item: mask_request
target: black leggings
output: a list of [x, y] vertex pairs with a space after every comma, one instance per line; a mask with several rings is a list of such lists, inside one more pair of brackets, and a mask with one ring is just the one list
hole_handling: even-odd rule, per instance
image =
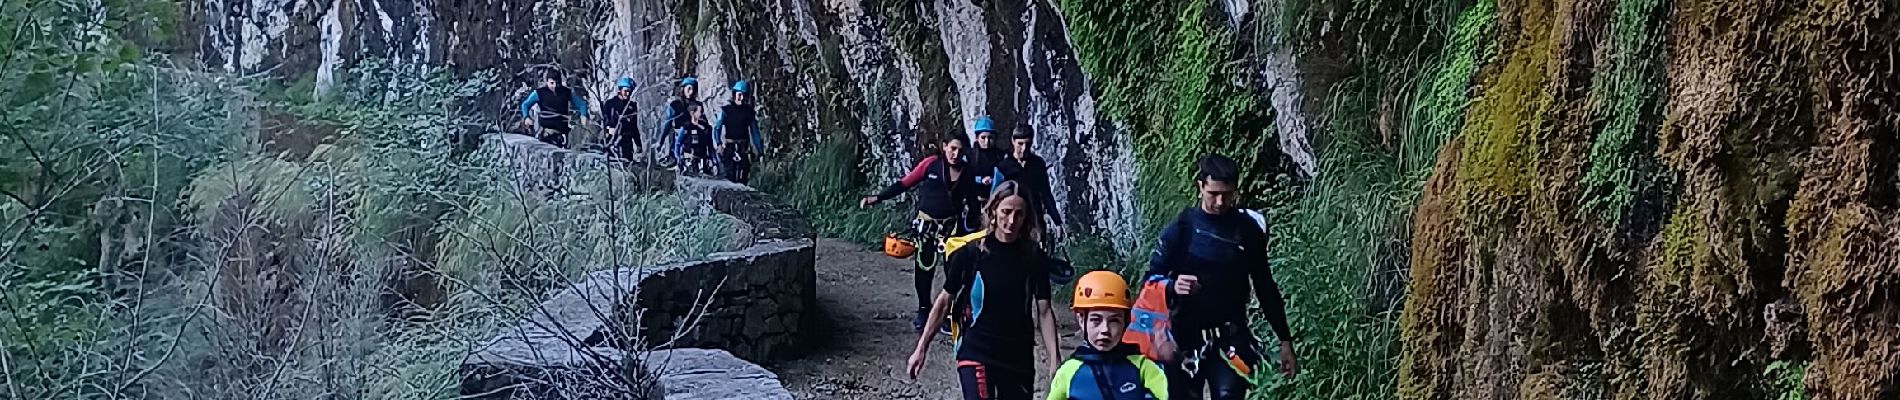
[[639, 133], [639, 132], [625, 128], [617, 129], [618, 134], [616, 140], [614, 151], [620, 158], [631, 160], [635, 154], [644, 150]]
[[924, 269], [920, 266], [914, 266], [913, 274], [914, 276], [914, 287], [917, 293], [918, 307], [922, 312], [927, 312], [932, 307], [932, 303], [934, 299], [931, 295], [934, 281], [934, 270], [928, 270]]
[[917, 248], [913, 263], [914, 287], [916, 291], [919, 310], [926, 312], [932, 307], [935, 270], [940, 261], [941, 239], [953, 234], [952, 230], [944, 224], [955, 224], [955, 221], [939, 220], [934, 222], [922, 220], [924, 214], [919, 214], [919, 220], [912, 223], [918, 238], [915, 242]]

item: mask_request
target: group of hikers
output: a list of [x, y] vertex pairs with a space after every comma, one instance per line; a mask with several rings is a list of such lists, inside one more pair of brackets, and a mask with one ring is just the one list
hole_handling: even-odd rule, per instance
[[[1061, 236], [1062, 218], [1052, 191], [1048, 162], [1033, 152], [1034, 131], [1020, 123], [1009, 134], [1007, 146], [997, 142], [994, 121], [986, 116], [972, 122], [971, 144], [960, 134], [935, 143], [937, 154], [925, 157], [901, 178], [876, 195], [861, 198], [862, 208], [911, 192], [916, 215], [905, 238], [887, 237], [886, 254], [912, 259], [918, 305], [911, 325], [920, 335], [905, 370], [914, 378], [922, 371], [928, 349], [938, 334], [950, 335], [964, 399], [1029, 399], [1036, 385], [1034, 343], [1040, 342], [1051, 378], [1047, 399], [1203, 399], [1242, 399], [1254, 385], [1251, 372], [1268, 358], [1249, 326], [1248, 296], [1255, 298], [1278, 341], [1277, 370], [1289, 376], [1297, 372], [1284, 303], [1267, 261], [1265, 222], [1259, 215], [1236, 208], [1239, 171], [1234, 159], [1211, 154], [1198, 160], [1195, 179], [1200, 204], [1183, 210], [1160, 234], [1136, 295], [1122, 276], [1110, 271], [1092, 271], [1076, 279], [1070, 305], [1083, 340], [1068, 359], [1058, 364], [1056, 316], [1051, 304], [1051, 288], [1073, 276], [1073, 268], [1051, 253]], [[748, 97], [750, 85], [742, 79], [731, 84], [731, 97], [710, 124], [699, 96], [696, 77], [680, 78], [677, 91], [665, 107], [658, 130], [672, 141], [667, 155], [684, 171], [708, 173], [742, 184], [748, 180], [751, 154], [762, 145], [756, 110]], [[566, 85], [559, 70], [550, 70], [544, 82], [520, 103], [523, 126], [544, 142], [566, 148], [572, 117], [589, 118], [587, 100]], [[617, 79], [614, 94], [602, 103], [600, 122], [610, 140], [609, 154], [631, 160], [645, 154], [632, 78]], [[939, 264], [947, 269], [941, 286], [933, 284]]]
[[[994, 143], [993, 121], [985, 116], [972, 123], [975, 148], [967, 150], [961, 134], [937, 142], [937, 154], [924, 158], [899, 181], [859, 202], [864, 208], [912, 191], [917, 212], [906, 238], [887, 236], [885, 250], [892, 257], [912, 258], [919, 304], [913, 327], [920, 335], [905, 369], [913, 379], [922, 371], [929, 348], [938, 334], [949, 334], [964, 399], [1029, 399], [1036, 385], [1034, 343], [1040, 342], [1046, 369], [1054, 371], [1046, 399], [1203, 399], [1242, 399], [1253, 386], [1252, 371], [1269, 360], [1249, 325], [1248, 296], [1258, 300], [1264, 317], [1280, 341], [1274, 362], [1281, 373], [1292, 377], [1297, 371], [1284, 302], [1268, 267], [1264, 218], [1237, 207], [1238, 164], [1226, 156], [1208, 155], [1198, 161], [1195, 179], [1200, 204], [1186, 209], [1161, 231], [1136, 296], [1122, 276], [1110, 271], [1092, 271], [1076, 279], [1070, 305], [1084, 341], [1059, 365], [1056, 317], [1050, 293], [1070, 266], [1051, 255], [1062, 222], [1050, 189], [1048, 164], [1030, 150], [1035, 135], [1026, 124], [1015, 127], [1007, 150]], [[942, 285], [933, 285], [936, 265], [947, 268]]]
[[[688, 76], [679, 80], [678, 89], [665, 107], [658, 129], [663, 138], [671, 138], [665, 155], [683, 171], [712, 175], [738, 183], [749, 182], [752, 154], [763, 146], [757, 110], [749, 98], [750, 83], [740, 79], [731, 85], [731, 98], [719, 110], [718, 116], [709, 123], [703, 103], [698, 96], [698, 79]], [[581, 94], [565, 85], [562, 72], [553, 68], [546, 72], [543, 86], [533, 90], [519, 105], [523, 126], [539, 139], [555, 146], [566, 147], [574, 117], [589, 118], [588, 104]], [[609, 155], [632, 160], [647, 155], [640, 128], [638, 106], [632, 98], [636, 85], [631, 77], [623, 77], [616, 80], [614, 94], [602, 103], [600, 124], [610, 144]]]

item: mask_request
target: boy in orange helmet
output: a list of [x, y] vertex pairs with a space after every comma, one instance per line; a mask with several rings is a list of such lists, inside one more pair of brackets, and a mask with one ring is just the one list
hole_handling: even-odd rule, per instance
[[1072, 306], [1085, 343], [1077, 348], [1070, 358], [1055, 371], [1047, 400], [1168, 400], [1167, 379], [1161, 366], [1143, 356], [1134, 345], [1123, 343], [1122, 337], [1128, 325], [1130, 309], [1133, 299], [1123, 278], [1110, 271], [1094, 271], [1083, 275], [1075, 284]]

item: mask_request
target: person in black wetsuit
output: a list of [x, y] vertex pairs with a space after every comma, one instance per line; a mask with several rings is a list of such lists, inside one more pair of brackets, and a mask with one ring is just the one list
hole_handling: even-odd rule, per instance
[[997, 143], [993, 129], [993, 120], [986, 115], [976, 120], [972, 125], [974, 145], [971, 159], [972, 171], [977, 172], [978, 182], [984, 185], [995, 185], [992, 181], [994, 169], [1010, 154]]
[[615, 95], [604, 102], [601, 112], [605, 127], [609, 136], [614, 144], [613, 155], [628, 160], [632, 160], [645, 149], [638, 129], [637, 104], [631, 98], [635, 85], [632, 78], [624, 77], [617, 80]]
[[[1286, 318], [1285, 305], [1269, 265], [1267, 255], [1268, 233], [1252, 218], [1236, 209], [1239, 169], [1231, 158], [1210, 154], [1199, 161], [1196, 179], [1201, 204], [1184, 210], [1161, 233], [1148, 265], [1148, 277], [1170, 279], [1171, 332], [1180, 354], [1166, 364], [1171, 398], [1200, 399], [1205, 391], [1211, 391], [1213, 400], [1243, 399], [1252, 385], [1246, 372], [1263, 363], [1263, 352], [1248, 326], [1248, 294], [1252, 294], [1279, 341], [1278, 370], [1290, 378], [1297, 373], [1292, 335]], [[1237, 359], [1246, 368], [1236, 368], [1228, 360]]]
[[1052, 234], [1060, 239], [1063, 220], [1052, 192], [1048, 164], [1044, 159], [1032, 151], [1033, 133], [1028, 125], [1018, 124], [1011, 136], [1012, 145], [1010, 155], [996, 164], [992, 185], [1005, 181], [1016, 181], [1025, 186], [1031, 197], [1042, 209], [1042, 213], [1048, 216]]
[[1051, 283], [1048, 270], [1049, 260], [1037, 242], [1041, 220], [1015, 183], [1004, 183], [993, 193], [991, 201], [983, 208], [989, 228], [979, 242], [960, 247], [947, 258], [945, 283], [933, 300], [927, 322], [905, 367], [914, 380], [924, 367], [929, 348], [947, 317], [955, 323], [955, 359], [964, 400], [1030, 400], [1036, 383], [1036, 342], [1041, 342], [1043, 364], [1047, 371], [1055, 371], [1060, 360], [1055, 316], [1051, 304]]
[[895, 197], [907, 191], [914, 191], [917, 215], [911, 223], [916, 235], [918, 251], [914, 255], [914, 288], [917, 292], [918, 306], [913, 324], [913, 329], [922, 329], [930, 306], [929, 296], [934, 278], [934, 269], [942, 256], [940, 245], [941, 239], [966, 233], [959, 221], [965, 220], [963, 213], [975, 208], [972, 204], [986, 188], [976, 182], [974, 174], [967, 170], [967, 158], [963, 156], [964, 142], [960, 137], [950, 137], [939, 148], [940, 154], [924, 158], [902, 178], [878, 194], [861, 199], [860, 206], [867, 207]]
[[[715, 149], [713, 127], [707, 123], [701, 106], [691, 105], [685, 113], [686, 117], [675, 132], [675, 142], [677, 146], [675, 158], [682, 161], [678, 168], [682, 173], [701, 174], [712, 174], [711, 167], [715, 164], [714, 157]], [[692, 162], [688, 163], [688, 155]]]
[[[520, 105], [520, 113], [523, 118], [522, 126], [529, 126], [538, 120], [542, 131], [533, 133], [543, 141], [561, 147], [567, 147], [566, 138], [571, 131], [570, 116], [577, 115], [582, 118], [586, 118], [588, 113], [586, 101], [576, 92], [562, 83], [563, 75], [559, 70], [549, 70], [546, 75], [545, 86], [534, 90]], [[537, 105], [540, 110], [538, 114], [532, 111]]]
[[[1008, 152], [1003, 149], [997, 141], [993, 129], [993, 120], [986, 115], [973, 122], [974, 148], [971, 152], [971, 170], [980, 185], [994, 187], [995, 169], [1008, 156]], [[983, 224], [980, 211], [967, 212], [965, 226], [973, 231]], [[988, 201], [988, 193], [986, 189], [979, 197], [977, 201], [978, 206]]]
[[758, 123], [756, 108], [748, 99], [750, 86], [748, 81], [740, 80], [732, 85], [732, 96], [729, 104], [721, 107], [718, 119], [714, 126], [714, 132], [716, 137], [721, 177], [731, 182], [743, 184], [748, 183], [751, 163], [755, 152], [763, 145]]

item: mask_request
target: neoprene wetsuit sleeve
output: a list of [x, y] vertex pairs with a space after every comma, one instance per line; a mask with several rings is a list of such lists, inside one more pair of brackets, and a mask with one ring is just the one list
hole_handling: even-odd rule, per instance
[[[1174, 248], [1173, 244], [1179, 241], [1181, 235], [1188, 234], [1180, 231], [1180, 224], [1171, 222], [1158, 235], [1157, 241], [1148, 263], [1147, 275], [1172, 278], [1172, 264], [1175, 253], [1183, 250]], [[1177, 221], [1183, 216], [1177, 216]]]
[[538, 91], [531, 91], [529, 95], [522, 102], [519, 107], [520, 113], [523, 118], [529, 118], [533, 117], [532, 111], [532, 107], [538, 103]]
[[928, 174], [929, 167], [937, 158], [937, 156], [929, 156], [921, 161], [901, 179], [897, 182], [889, 186], [877, 195], [878, 202], [884, 201], [895, 197], [915, 186], [923, 180]]
[[675, 160], [683, 160], [684, 148], [684, 143], [688, 134], [688, 130], [684, 125], [673, 128], [675, 137], [674, 142], [675, 156]]
[[1045, 212], [1057, 226], [1063, 225], [1062, 217], [1053, 193], [1046, 163], [1041, 165], [1041, 170], [1035, 173], [1037, 189], [1041, 195], [1041, 202]]
[[1143, 386], [1155, 400], [1169, 400], [1168, 382], [1165, 372], [1159, 364], [1140, 356], [1130, 356], [1131, 361], [1136, 362], [1140, 371], [1140, 375]]
[[[1273, 275], [1268, 257], [1266, 234], [1262, 233], [1249, 239], [1249, 251], [1243, 256], [1250, 260], [1256, 260], [1256, 266], [1248, 270], [1255, 296], [1268, 323], [1282, 342], [1289, 342], [1293, 341], [1286, 315], [1284, 298]], [[1245, 222], [1251, 224], [1250, 220]]]
[[752, 151], [761, 151], [763, 144], [763, 140], [760, 127], [759, 126], [756, 117], [751, 124], [750, 131], [751, 146]]
[[572, 93], [570, 96], [570, 100], [578, 116], [584, 118], [588, 116], [588, 111], [587, 104], [584, 98], [577, 93]]
[[1072, 397], [1069, 396], [1070, 390], [1074, 376], [1083, 364], [1079, 360], [1071, 359], [1065, 361], [1052, 375], [1051, 385], [1045, 398], [1047, 400], [1068, 400]]
[[724, 123], [724, 113], [722, 109], [718, 117], [715, 118], [712, 128], [712, 137], [715, 138], [715, 143], [720, 143], [724, 137], [722, 134]]

